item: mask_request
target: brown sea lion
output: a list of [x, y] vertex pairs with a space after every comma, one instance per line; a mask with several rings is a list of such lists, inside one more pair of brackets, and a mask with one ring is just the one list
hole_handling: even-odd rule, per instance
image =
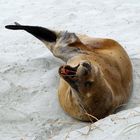
[[42, 27], [34, 26], [29, 26], [21, 25], [15, 22], [15, 25], [7, 25], [6, 28], [16, 30], [24, 30], [30, 33], [42, 41], [49, 49], [53, 54], [55, 56], [61, 59], [66, 62], [66, 65], [61, 66], [59, 69], [60, 79], [60, 83], [58, 91], [59, 100], [62, 107], [69, 115], [80, 120], [85, 121], [95, 121], [104, 117], [112, 113], [116, 109], [123, 104], [127, 102], [130, 96], [132, 87], [132, 66], [129, 57], [125, 51], [119, 43], [111, 39], [94, 38], [84, 35], [60, 31], [53, 31]]

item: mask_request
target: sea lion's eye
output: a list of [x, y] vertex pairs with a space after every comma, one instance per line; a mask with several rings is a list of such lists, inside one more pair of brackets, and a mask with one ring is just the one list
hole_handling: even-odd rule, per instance
[[88, 81], [86, 82], [85, 83], [85, 87], [90, 88], [92, 86], [93, 82], [94, 81]]

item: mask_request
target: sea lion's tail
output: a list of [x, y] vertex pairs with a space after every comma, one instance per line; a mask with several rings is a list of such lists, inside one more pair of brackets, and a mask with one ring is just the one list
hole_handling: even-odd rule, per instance
[[55, 32], [43, 27], [35, 26], [20, 25], [19, 23], [15, 22], [15, 25], [6, 25], [5, 28], [13, 30], [24, 30], [30, 33], [34, 36], [41, 40], [42, 41], [46, 41], [51, 43], [52, 42], [56, 42], [57, 36], [56, 32]]

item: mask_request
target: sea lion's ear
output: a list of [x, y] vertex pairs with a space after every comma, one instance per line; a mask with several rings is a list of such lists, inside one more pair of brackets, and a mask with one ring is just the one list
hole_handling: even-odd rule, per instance
[[55, 32], [43, 27], [35, 26], [21, 25], [19, 23], [15, 22], [15, 25], [9, 25], [5, 26], [5, 28], [13, 30], [24, 30], [30, 33], [34, 36], [43, 41], [52, 42], [56, 42], [57, 36], [57, 34]]

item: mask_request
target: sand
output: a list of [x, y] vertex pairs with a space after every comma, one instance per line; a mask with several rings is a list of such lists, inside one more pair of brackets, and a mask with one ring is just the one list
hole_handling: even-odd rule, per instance
[[[73, 140], [77, 139], [81, 140], [88, 139], [102, 140], [107, 139], [117, 139], [121, 140], [130, 139], [138, 139], [140, 132], [140, 91], [139, 87], [140, 83], [140, 21], [140, 0], [109, 0], [105, 1], [99, 0], [52, 0], [20, 0], [22, 1], [14, 0], [0, 0], [0, 140], [27, 140], [68, 139]], [[15, 31], [7, 30], [3, 27], [8, 24], [12, 24], [16, 21], [22, 24], [35, 25], [43, 26], [51, 29], [64, 30], [85, 34], [96, 37], [101, 37], [112, 38], [116, 40], [121, 44], [122, 44], [132, 60], [134, 72], [134, 86], [132, 96], [128, 104], [120, 110], [122, 111], [105, 118], [99, 121], [94, 124], [84, 123], [78, 121], [65, 114], [59, 105], [57, 94], [57, 89], [59, 81], [58, 70], [59, 66], [64, 63], [52, 55], [46, 47], [38, 40], [24, 31]]]

